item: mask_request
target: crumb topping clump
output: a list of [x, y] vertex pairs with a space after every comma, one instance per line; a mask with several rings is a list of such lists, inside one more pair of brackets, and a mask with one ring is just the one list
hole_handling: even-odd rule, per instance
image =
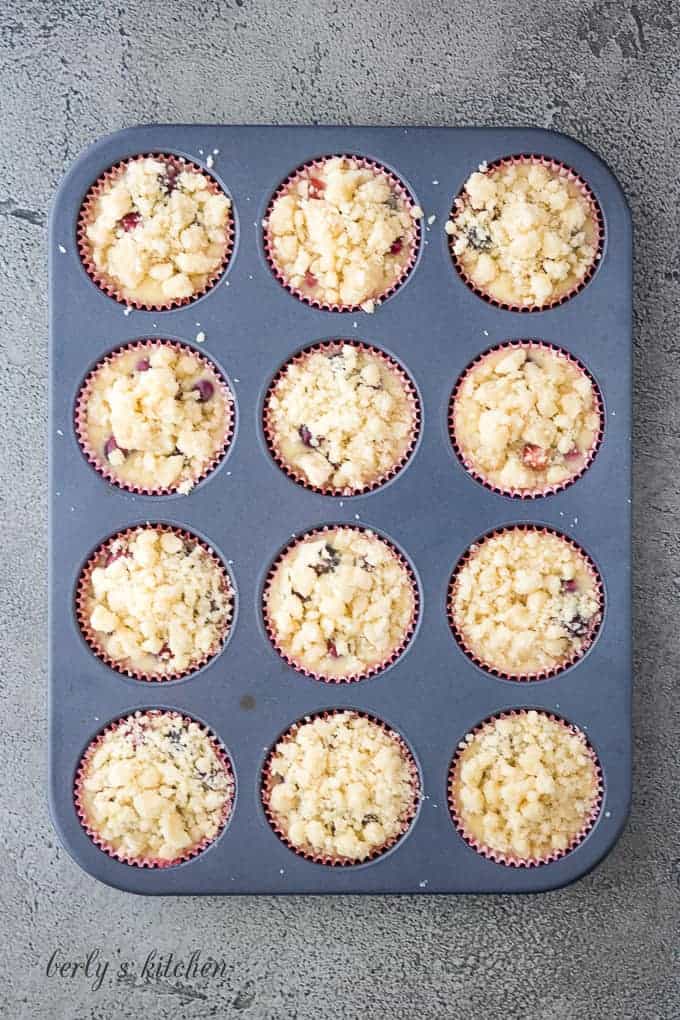
[[407, 567], [387, 543], [368, 530], [339, 527], [301, 539], [288, 550], [276, 567], [265, 595], [265, 613], [277, 648], [297, 664], [325, 679], [339, 679], [365, 673], [381, 665], [402, 646], [410, 630], [415, 612], [414, 586]]
[[132, 161], [108, 183], [95, 202], [93, 216], [86, 228], [86, 237], [94, 267], [105, 277], [111, 280], [122, 298], [146, 305], [161, 305], [177, 299], [189, 298], [203, 290], [212, 275], [224, 261], [229, 243], [230, 200], [221, 192], [216, 192], [214, 182], [206, 175], [192, 168], [181, 169], [176, 162], [149, 157]]
[[553, 851], [566, 851], [590, 819], [599, 797], [597, 774], [592, 755], [582, 732], [570, 729], [541, 712], [530, 710], [493, 720], [465, 738], [453, 775], [452, 796], [464, 832], [486, 848], [524, 859], [548, 857]]
[[286, 367], [272, 389], [265, 410], [266, 421], [272, 432], [273, 445], [284, 462], [314, 486], [350, 495], [386, 477], [404, 459], [412, 440], [415, 425], [413, 397], [399, 369], [391, 368], [386, 358], [348, 343], [340, 343], [307, 354]]
[[485, 665], [509, 676], [548, 671], [563, 665], [583, 652], [591, 642], [601, 617], [596, 577], [585, 555], [560, 535], [515, 527], [499, 532], [471, 547], [469, 556], [454, 577], [451, 599], [452, 620], [465, 648]]
[[199, 542], [159, 528], [141, 527], [130, 534], [116, 539], [107, 547], [99, 563], [91, 571], [85, 591], [85, 610], [95, 641], [112, 660], [122, 668], [155, 676], [181, 673], [218, 650], [226, 635], [231, 618], [233, 595], [227, 574]]
[[91, 451], [119, 481], [150, 491], [171, 490], [187, 493], [224, 447], [231, 416], [231, 402], [225, 386], [205, 361], [189, 350], [161, 343], [121, 351], [98, 367], [89, 383], [85, 413], [85, 434]]
[[422, 216], [422, 210], [408, 202], [395, 187], [386, 173], [348, 157], [333, 157], [300, 172], [274, 201], [265, 226], [271, 245], [271, 254], [276, 267], [290, 286], [311, 300], [352, 307], [362, 307], [364, 311], [373, 312], [376, 302], [400, 281], [410, 262], [417, 231], [416, 223]]
[[355, 713], [344, 711], [311, 720], [295, 727], [278, 742], [270, 762], [267, 777], [271, 785], [268, 800], [274, 820], [293, 847], [315, 855], [361, 861], [399, 836], [412, 813], [416, 797], [415, 768], [406, 750], [394, 735], [375, 722]]
[[446, 225], [446, 232], [453, 238], [453, 249], [466, 276], [485, 293], [502, 303], [541, 307], [553, 302], [573, 289], [589, 272], [598, 254], [598, 227], [592, 204], [576, 183], [553, 168], [525, 161], [487, 168], [484, 164], [468, 178], [462, 195], [456, 201], [453, 215]]
[[466, 373], [454, 400], [454, 426], [455, 438], [468, 465], [491, 483], [505, 490], [535, 491], [563, 483], [581, 472], [592, 450], [599, 431], [600, 416], [592, 382], [576, 363], [560, 353], [536, 344], [497, 350], [486, 355]]
[[110, 847], [127, 857], [170, 861], [216, 837], [227, 817], [233, 797], [233, 778], [206, 731], [197, 723], [172, 712], [152, 713], [137, 712], [104, 734], [97, 746], [86, 758], [80, 786], [80, 798], [85, 824]]

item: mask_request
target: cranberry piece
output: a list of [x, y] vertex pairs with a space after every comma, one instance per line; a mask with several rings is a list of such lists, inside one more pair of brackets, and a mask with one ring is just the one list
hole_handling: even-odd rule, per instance
[[572, 593], [577, 591], [577, 582], [573, 579], [568, 579], [570, 580], [563, 579], [561, 583], [562, 591], [568, 593]]
[[565, 454], [565, 460], [568, 461], [573, 462], [580, 459], [582, 455], [580, 450], [576, 447], [574, 447]]
[[313, 288], [317, 286], [318, 281], [315, 275], [311, 272], [307, 271], [304, 278], [305, 285], [309, 288]]
[[142, 358], [136, 363], [135, 367], [136, 371], [140, 372], [144, 372], [150, 369], [150, 362], [149, 358]]
[[336, 646], [333, 641], [328, 641], [327, 644], [328, 653], [331, 658], [339, 658], [340, 656]]
[[403, 247], [403, 238], [397, 238], [392, 244], [389, 250], [389, 254], [395, 255], [400, 253]]
[[523, 449], [521, 459], [526, 466], [536, 470], [541, 470], [547, 467], [549, 460], [547, 451], [536, 445], [530, 444], [526, 444]]
[[120, 447], [117, 443], [115, 438], [112, 434], [106, 441], [104, 447], [104, 453], [107, 459], [109, 459], [112, 453], [117, 450], [121, 452], [125, 456], [127, 455], [127, 451]]
[[121, 218], [120, 223], [124, 231], [128, 232], [134, 229], [141, 221], [141, 216], [138, 212], [134, 211], [127, 214]]
[[167, 163], [164, 176], [164, 182], [166, 189], [169, 194], [177, 188], [177, 178], [180, 172], [177, 166], [172, 163]]
[[166, 641], [161, 648], [158, 653], [158, 657], [166, 659], [171, 656], [171, 650], [169, 646]]
[[214, 394], [214, 387], [213, 383], [206, 379], [201, 379], [193, 386], [193, 390], [198, 393], [198, 402], [206, 402], [210, 400]]
[[312, 447], [312, 439], [313, 437], [311, 431], [304, 424], [300, 426], [298, 431], [301, 440], [305, 446]]
[[309, 197], [314, 198], [320, 198], [325, 188], [325, 182], [317, 177], [310, 177], [309, 182]]

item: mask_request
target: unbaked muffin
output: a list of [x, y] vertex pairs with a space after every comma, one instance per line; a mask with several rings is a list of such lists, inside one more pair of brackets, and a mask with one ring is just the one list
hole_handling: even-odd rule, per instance
[[192, 535], [161, 526], [146, 526], [130, 530], [104, 544], [87, 565], [80, 579], [78, 605], [80, 624], [86, 638], [96, 652], [118, 670], [143, 679], [161, 679], [181, 675], [200, 666], [217, 652], [225, 640], [232, 615], [233, 594], [227, 573], [215, 555]]
[[302, 483], [328, 493], [350, 495], [376, 486], [395, 473], [404, 462], [416, 438], [418, 408], [414, 388], [407, 376], [397, 364], [377, 350], [349, 342], [331, 342], [303, 352], [284, 367], [270, 389], [264, 411], [266, 432], [271, 449], [286, 471]]
[[465, 466], [487, 483], [511, 494], [539, 494], [560, 488], [582, 473], [594, 455], [601, 428], [600, 399], [591, 378], [573, 358], [544, 344], [527, 342], [505, 345], [484, 355], [467, 370], [453, 394], [452, 425], [454, 442]]
[[127, 863], [145, 866], [166, 866], [194, 855], [214, 840], [228, 819], [233, 801], [234, 781], [226, 756], [213, 737], [199, 724], [174, 712], [152, 710], [131, 715], [112, 725], [91, 744], [81, 763], [76, 782], [76, 801], [81, 821], [94, 841], [104, 850]]
[[489, 166], [483, 164], [468, 179], [445, 228], [452, 241], [454, 257], [463, 276], [475, 287], [498, 303], [527, 308], [549, 306], [576, 289], [591, 273], [599, 253], [600, 224], [596, 203], [585, 184], [559, 164], [520, 157]]
[[108, 356], [87, 378], [79, 396], [76, 416], [79, 438], [88, 457], [109, 479], [124, 487], [152, 494], [175, 491], [185, 494], [214, 466], [225, 451], [231, 436], [232, 420], [232, 399], [228, 387], [211, 362], [189, 348], [175, 343], [150, 341], [130, 345]]
[[209, 175], [178, 158], [148, 156], [130, 160], [109, 171], [88, 195], [81, 212], [80, 248], [86, 267], [101, 286], [118, 299], [141, 307], [158, 308], [182, 302], [205, 291], [225, 265], [231, 242], [231, 202]]
[[464, 837], [480, 852], [506, 863], [541, 863], [561, 856], [578, 842], [593, 823], [600, 799], [600, 780], [595, 758], [582, 732], [542, 712], [529, 710], [501, 716], [489, 721], [467, 736], [460, 746], [451, 774], [450, 795], [454, 817]]
[[591, 644], [601, 620], [600, 582], [594, 567], [584, 553], [563, 535], [532, 527], [516, 526], [499, 530], [472, 546], [453, 575], [450, 596], [450, 614], [454, 632], [465, 651], [483, 666], [510, 678], [533, 678], [554, 673], [579, 658]]
[[264, 226], [268, 253], [278, 276], [292, 291], [311, 303], [334, 308], [359, 308], [372, 313], [376, 304], [403, 280], [414, 259], [422, 210], [413, 204], [403, 186], [384, 169], [359, 158], [341, 156], [326, 159], [303, 167], [279, 189], [270, 207]]
[[358, 863], [385, 850], [403, 834], [414, 815], [419, 792], [416, 766], [404, 742], [392, 731], [378, 722], [352, 711], [337, 711], [301, 721], [277, 742], [265, 769], [263, 793], [265, 806], [275, 830], [293, 849], [326, 863]]
[[339, 681], [364, 678], [384, 667], [403, 649], [413, 630], [417, 605], [415, 583], [406, 563], [389, 544], [371, 531], [357, 527], [335, 527], [313, 532], [293, 543], [276, 563], [267, 582], [264, 601], [265, 620], [272, 640], [278, 651], [296, 667], [320, 679]]

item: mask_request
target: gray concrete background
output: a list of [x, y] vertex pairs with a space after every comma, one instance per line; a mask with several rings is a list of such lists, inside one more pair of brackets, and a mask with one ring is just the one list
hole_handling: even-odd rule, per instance
[[[680, 136], [680, 10], [675, 0], [552, 0], [391, 0], [246, 0], [189, 2], [137, 0], [116, 4], [4, 1], [0, 15], [0, 311], [2, 588], [0, 595], [0, 825], [3, 853], [0, 874], [0, 1016], [13, 1019], [104, 1020], [111, 1018], [277, 1017], [532, 1018], [680, 1018], [677, 936], [680, 913], [678, 635], [680, 585], [677, 463], [680, 416], [680, 191], [676, 166]], [[599, 870], [570, 889], [539, 898], [268, 899], [142, 900], [108, 889], [86, 876], [57, 845], [45, 804], [46, 455], [46, 210], [60, 176], [83, 147], [103, 133], [142, 121], [536, 124], [566, 131], [596, 149], [619, 176], [632, 204], [636, 224], [635, 795], [630, 825], [617, 848]], [[114, 980], [117, 959], [141, 960], [151, 948], [185, 957], [195, 948], [227, 960], [225, 979], [132, 984]], [[98, 947], [113, 964], [98, 992], [82, 975], [72, 979], [45, 976], [47, 961], [57, 947], [71, 961]]]

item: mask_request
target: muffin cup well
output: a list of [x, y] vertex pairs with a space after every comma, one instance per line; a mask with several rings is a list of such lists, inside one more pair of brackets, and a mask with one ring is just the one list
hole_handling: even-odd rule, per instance
[[[507, 166], [525, 164], [541, 165], [553, 171], [576, 186], [586, 200], [595, 226], [596, 236], [596, 250], [591, 264], [582, 278], [569, 290], [550, 301], [540, 305], [523, 305], [500, 301], [485, 291], [469, 277], [460, 258], [454, 251], [455, 235], [449, 237], [449, 247], [454, 267], [467, 286], [479, 297], [491, 304], [504, 310], [524, 312], [544, 311], [562, 304], [569, 300], [584, 289], [593, 277], [603, 253], [604, 241], [604, 221], [600, 207], [590, 186], [568, 165], [558, 160], [537, 154], [520, 154], [501, 158], [485, 165], [487, 173]], [[464, 185], [453, 203], [449, 218], [453, 219], [462, 206], [467, 202]]]
[[[406, 370], [394, 359], [380, 349], [361, 341], [340, 338], [316, 343], [300, 351], [286, 362], [277, 372], [267, 389], [263, 407], [263, 429], [266, 442], [273, 459], [281, 470], [296, 483], [309, 490], [324, 495], [343, 497], [365, 495], [378, 489], [397, 476], [403, 469], [411, 458], [419, 437], [422, 417], [420, 400], [415, 385]], [[412, 433], [409, 444], [400, 460], [389, 470], [369, 484], [357, 489], [314, 486], [305, 475], [286, 460], [277, 443], [276, 430], [270, 423], [267, 411], [269, 399], [276, 386], [292, 365], [300, 366], [314, 354], [332, 352], [349, 344], [359, 351], [371, 355], [380, 360], [387, 370], [399, 377], [408, 396], [412, 417]]]
[[[267, 207], [263, 223], [263, 239], [265, 256], [273, 274], [282, 286], [295, 297], [314, 308], [336, 312], [359, 312], [364, 310], [362, 305], [346, 305], [339, 303], [329, 303], [313, 297], [292, 286], [277, 265], [273, 252], [273, 242], [268, 229], [269, 218], [274, 202], [289, 191], [290, 187], [314, 172], [322, 169], [330, 158], [341, 158], [352, 161], [359, 168], [371, 170], [377, 175], [386, 177], [390, 186], [407, 208], [417, 208], [417, 203], [407, 187], [398, 176], [382, 164], [369, 158], [345, 153], [335, 155], [318, 158], [304, 163], [287, 176], [273, 194]], [[413, 233], [409, 247], [409, 257], [396, 281], [383, 293], [367, 300], [373, 301], [376, 306], [391, 296], [404, 284], [414, 268], [421, 242], [422, 230], [420, 220], [413, 218]]]
[[113, 732], [120, 726], [126, 724], [129, 720], [143, 715], [154, 716], [170, 716], [184, 726], [197, 721], [174, 710], [152, 709], [150, 710], [133, 712], [116, 720], [108, 725], [91, 741], [79, 762], [74, 782], [74, 805], [80, 823], [91, 840], [98, 848], [111, 857], [130, 866], [152, 869], [159, 869], [173, 866], [196, 857], [219, 838], [231, 816], [234, 802], [235, 786], [234, 775], [229, 756], [219, 740], [208, 728], [201, 725], [204, 734], [208, 739], [229, 780], [230, 790], [229, 796], [224, 806], [223, 815], [218, 832], [212, 837], [206, 837], [198, 844], [187, 849], [176, 858], [168, 859], [128, 855], [107, 843], [87, 821], [84, 803], [82, 786], [85, 776], [85, 771], [91, 757], [99, 747], [107, 734]]
[[[450, 439], [455, 453], [465, 470], [476, 480], [492, 492], [513, 498], [528, 500], [540, 498], [554, 494], [567, 488], [583, 476], [592, 464], [601, 445], [604, 433], [604, 406], [599, 387], [591, 373], [577, 358], [561, 347], [541, 340], [511, 340], [493, 347], [479, 355], [469, 364], [457, 380], [451, 395], [448, 414]], [[487, 479], [468, 459], [459, 444], [456, 435], [456, 399], [461, 388], [470, 373], [475, 369], [487, 358], [503, 350], [511, 350], [517, 348], [549, 351], [567, 360], [586, 376], [592, 385], [595, 407], [599, 420], [599, 426], [590, 448], [584, 455], [584, 463], [578, 472], [558, 483], [535, 489], [506, 489]]]
[[[525, 858], [496, 850], [482, 843], [466, 830], [457, 808], [455, 789], [458, 763], [465, 746], [459, 745], [451, 761], [447, 785], [449, 809], [454, 826], [465, 842], [479, 854], [495, 862], [506, 866], [518, 868], [529, 868], [551, 863], [564, 857], [580, 845], [592, 829], [601, 811], [604, 790], [602, 772], [598, 758], [582, 730], [551, 713], [541, 710], [536, 710], [542, 715], [563, 726], [567, 733], [582, 736], [591, 759], [597, 786], [597, 794], [592, 809], [578, 833], [573, 836], [566, 848], [554, 850], [545, 856]], [[494, 714], [469, 731], [474, 735], [492, 727], [497, 720], [525, 714], [529, 709], [514, 709]]]
[[233, 202], [229, 212], [228, 221], [225, 228], [225, 252], [221, 263], [209, 276], [203, 287], [190, 296], [182, 298], [174, 298], [162, 303], [151, 304], [128, 298], [123, 295], [116, 280], [97, 269], [91, 257], [90, 246], [86, 229], [95, 217], [97, 200], [125, 171], [131, 164], [151, 158], [172, 166], [179, 172], [187, 170], [199, 173], [208, 181], [209, 189], [213, 194], [226, 194], [209, 171], [190, 160], [170, 154], [153, 152], [141, 154], [117, 163], [104, 172], [94, 183], [87, 192], [80, 208], [76, 231], [77, 246], [83, 266], [91, 280], [107, 295], [129, 308], [152, 311], [162, 311], [191, 304], [214, 287], [227, 268], [233, 250], [234, 228]]
[[180, 483], [175, 486], [150, 489], [122, 480], [112, 472], [106, 460], [89, 442], [87, 423], [88, 402], [99, 371], [103, 366], [114, 364], [117, 357], [133, 351], [142, 355], [162, 346], [168, 347], [177, 352], [190, 355], [206, 367], [216, 379], [225, 409], [225, 431], [220, 447], [194, 480], [195, 485], [207, 478], [217, 467], [227, 454], [233, 438], [234, 428], [234, 396], [221, 371], [211, 359], [186, 344], [161, 338], [148, 338], [131, 342], [115, 349], [103, 357], [91, 370], [82, 383], [76, 399], [74, 414], [74, 429], [80, 446], [86, 458], [95, 470], [111, 484], [135, 494], [149, 496], [164, 496], [178, 493]]
[[[111, 535], [94, 550], [80, 573], [77, 586], [75, 603], [76, 617], [83, 637], [94, 654], [115, 672], [137, 680], [149, 682], [162, 682], [180, 679], [195, 673], [219, 654], [231, 633], [235, 614], [235, 591], [226, 567], [213, 549], [192, 532], [161, 523], [148, 523], [141, 525], [133, 526]], [[132, 538], [141, 531], [150, 530], [176, 535], [184, 542], [189, 542], [200, 547], [221, 573], [226, 591], [230, 594], [231, 612], [220, 641], [214, 648], [198, 657], [185, 669], [179, 672], [160, 671], [156, 673], [135, 670], [108, 655], [89, 622], [88, 599], [91, 586], [91, 575], [94, 569], [105, 564], [114, 542]]]
[[[450, 628], [457, 643], [466, 656], [482, 670], [502, 680], [525, 682], [544, 680], [556, 676], [577, 663], [585, 656], [594, 643], [600, 630], [603, 616], [604, 596], [604, 587], [600, 572], [591, 558], [579, 544], [563, 533], [550, 527], [528, 524], [516, 524], [495, 528], [485, 534], [468, 548], [458, 561], [453, 571], [448, 589], [447, 610]], [[593, 596], [598, 602], [598, 610], [593, 619], [586, 639], [579, 650], [551, 668], [533, 672], [507, 673], [481, 659], [467, 644], [455, 621], [453, 605], [459, 572], [468, 561], [473, 558], [479, 547], [486, 541], [508, 531], [532, 531], [555, 536], [570, 545], [582, 558], [589, 570], [595, 585]]]
[[[399, 842], [409, 830], [415, 818], [422, 795], [419, 771], [414, 756], [403, 737], [380, 719], [367, 712], [339, 708], [319, 711], [305, 716], [292, 725], [287, 731], [278, 738], [267, 754], [261, 777], [261, 798], [266, 817], [271, 827], [280, 840], [297, 855], [309, 861], [334, 867], [347, 867], [363, 865], [380, 857]], [[412, 783], [412, 801], [404, 816], [402, 828], [382, 845], [376, 848], [365, 858], [358, 860], [337, 855], [317, 854], [311, 849], [296, 846], [289, 839], [270, 804], [271, 792], [276, 783], [271, 773], [271, 762], [277, 747], [281, 742], [292, 739], [301, 726], [318, 718], [327, 719], [335, 715], [345, 713], [366, 719], [379, 726], [394, 740], [408, 765]]]
[[[262, 596], [262, 612], [265, 629], [272, 646], [283, 660], [298, 673], [315, 680], [330, 684], [342, 684], [362, 681], [381, 673], [398, 660], [407, 649], [415, 632], [420, 610], [420, 597], [418, 585], [413, 568], [404, 555], [392, 541], [368, 527], [350, 523], [339, 523], [309, 530], [295, 537], [285, 545], [276, 557], [267, 573]], [[325, 535], [336, 530], [352, 530], [365, 534], [369, 532], [389, 548], [395, 558], [407, 571], [413, 595], [413, 612], [401, 642], [397, 648], [382, 661], [359, 673], [335, 677], [323, 676], [291, 657], [279, 644], [274, 626], [268, 617], [267, 598], [276, 570], [288, 552], [299, 544], [313, 538]]]

